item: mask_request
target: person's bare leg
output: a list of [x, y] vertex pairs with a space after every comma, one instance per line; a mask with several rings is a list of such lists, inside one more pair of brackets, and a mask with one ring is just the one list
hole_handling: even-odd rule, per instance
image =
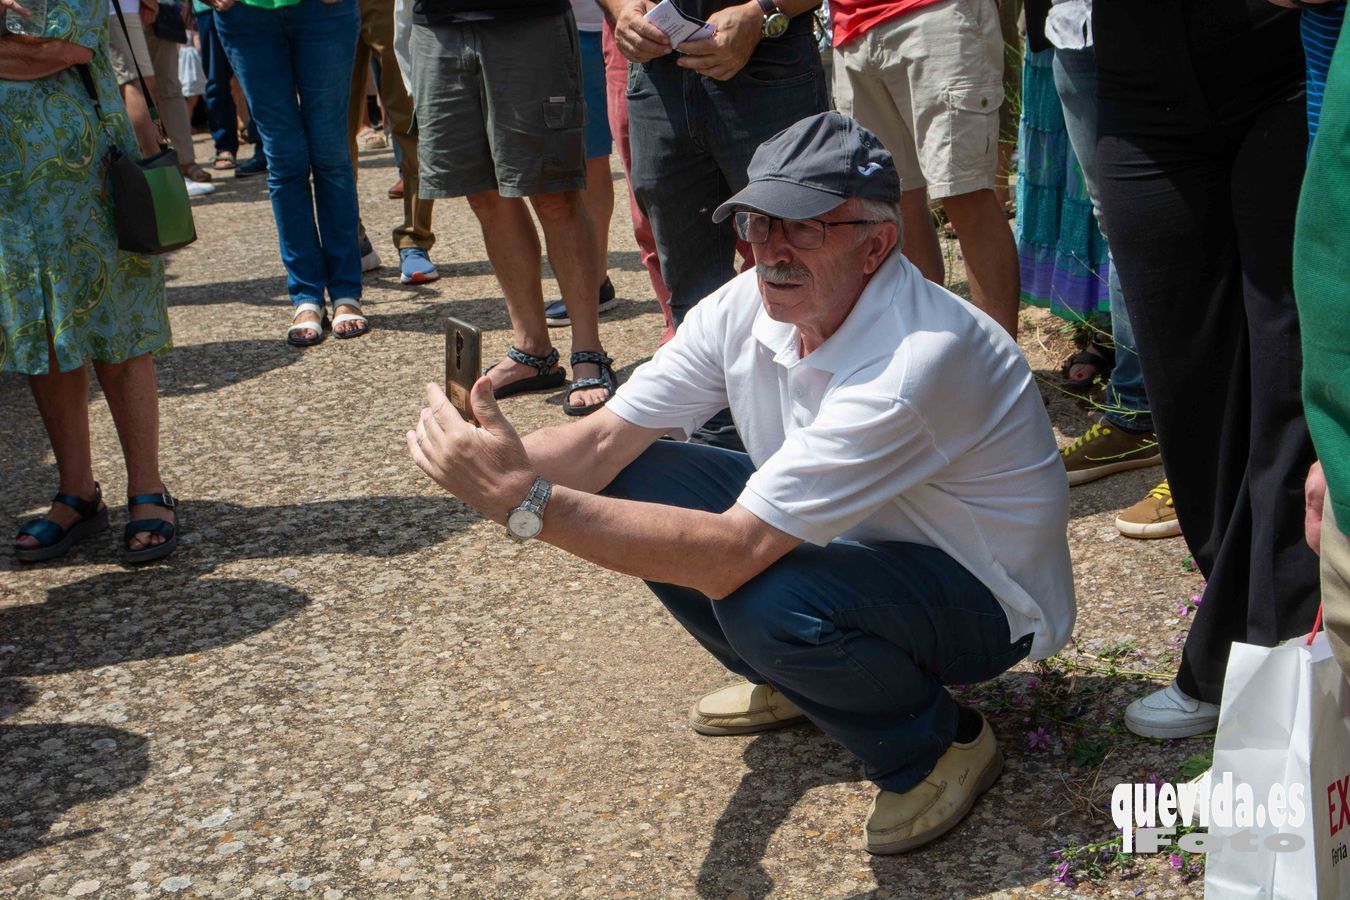
[[598, 246], [598, 262], [597, 271], [599, 280], [602, 284], [606, 276], [608, 264], [609, 234], [614, 204], [614, 192], [609, 155], [586, 160], [587, 188], [581, 193], [593, 224]]
[[973, 303], [989, 315], [1015, 337], [1017, 332], [1020, 284], [1020, 274], [1015, 241], [1004, 210], [998, 202], [992, 189], [984, 189], [946, 198], [942, 202], [949, 218], [956, 228], [964, 259]]
[[[114, 421], [122, 448], [127, 470], [128, 495], [163, 492], [166, 488], [160, 476], [158, 455], [159, 443], [159, 422], [157, 387], [153, 358], [147, 353], [117, 364], [95, 362], [94, 367]], [[175, 520], [173, 511], [154, 505], [138, 505], [129, 508], [129, 520], [157, 518], [171, 522]], [[142, 532], [133, 536], [129, 549], [138, 550], [161, 543], [165, 539], [160, 535]]]
[[[541, 250], [533, 220], [524, 201], [518, 198], [504, 198], [495, 189], [468, 196], [468, 201], [481, 226], [489, 260], [505, 296], [513, 331], [512, 345], [523, 352], [538, 357], [547, 356], [551, 346], [543, 311], [543, 298], [541, 284]], [[539, 374], [537, 370], [504, 357], [491, 370], [489, 376], [496, 388]], [[592, 253], [591, 236], [587, 234], [587, 258]]]
[[900, 205], [903, 234], [902, 254], [916, 266], [927, 280], [939, 285], [945, 285], [944, 262], [933, 215], [930, 209], [926, 188], [917, 188], [902, 191]]
[[[127, 113], [137, 138], [137, 142], [143, 156], [150, 156], [159, 151], [159, 133], [150, 115], [149, 107], [137, 81], [133, 81], [121, 86], [121, 91]], [[155, 92], [154, 78], [146, 75], [145, 82], [152, 94]]]
[[[48, 375], [29, 376], [29, 384], [52, 447], [58, 471], [59, 491], [87, 500], [94, 498], [95, 484], [92, 469], [88, 412], [89, 383], [87, 366], [83, 365], [69, 372], [59, 372], [55, 356], [49, 345]], [[62, 503], [54, 504], [45, 517], [64, 529], [79, 521], [79, 513]], [[29, 534], [16, 539], [15, 546], [26, 548], [39, 547], [39, 540]]]
[[[550, 263], [554, 271], [562, 296], [566, 298], [572, 333], [572, 351], [602, 351], [598, 320], [598, 291], [602, 278], [596, 264], [594, 236], [595, 228], [580, 190], [533, 196], [531, 202], [543, 228]], [[570, 398], [570, 405], [580, 407], [608, 400], [608, 392], [602, 387], [576, 391]], [[600, 368], [593, 363], [576, 365], [572, 374], [574, 380], [600, 376]]]

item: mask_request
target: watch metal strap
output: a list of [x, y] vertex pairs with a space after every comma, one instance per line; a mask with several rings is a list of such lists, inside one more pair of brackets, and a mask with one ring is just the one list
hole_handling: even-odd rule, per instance
[[529, 509], [537, 513], [542, 513], [551, 496], [552, 483], [541, 476], [536, 475], [529, 491], [521, 506]]

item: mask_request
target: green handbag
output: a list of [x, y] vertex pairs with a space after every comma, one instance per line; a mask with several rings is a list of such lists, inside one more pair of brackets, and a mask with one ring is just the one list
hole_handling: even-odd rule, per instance
[[[137, 160], [121, 152], [110, 138], [107, 160], [107, 178], [113, 201], [113, 216], [120, 250], [153, 256], [178, 249], [196, 240], [195, 226], [186, 187], [176, 153], [168, 144], [151, 95], [137, 66], [137, 73], [153, 119], [160, 130], [161, 151], [147, 158]], [[102, 124], [104, 120], [95, 82], [87, 65], [79, 65], [78, 71]], [[125, 22], [118, 4], [113, 4], [121, 26], [125, 32]]]

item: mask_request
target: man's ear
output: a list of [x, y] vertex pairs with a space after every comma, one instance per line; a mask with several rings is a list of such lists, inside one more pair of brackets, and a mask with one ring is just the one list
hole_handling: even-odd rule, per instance
[[863, 272], [870, 275], [875, 272], [887, 258], [898, 243], [899, 237], [899, 228], [896, 223], [888, 221], [872, 226], [872, 231], [865, 244], [865, 254], [863, 258]]

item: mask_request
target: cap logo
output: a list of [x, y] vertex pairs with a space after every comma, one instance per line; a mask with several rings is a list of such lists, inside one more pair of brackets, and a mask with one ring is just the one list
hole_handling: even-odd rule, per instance
[[883, 167], [878, 162], [870, 162], [865, 166], [857, 166], [856, 168], [860, 175], [865, 177], [869, 177]]

